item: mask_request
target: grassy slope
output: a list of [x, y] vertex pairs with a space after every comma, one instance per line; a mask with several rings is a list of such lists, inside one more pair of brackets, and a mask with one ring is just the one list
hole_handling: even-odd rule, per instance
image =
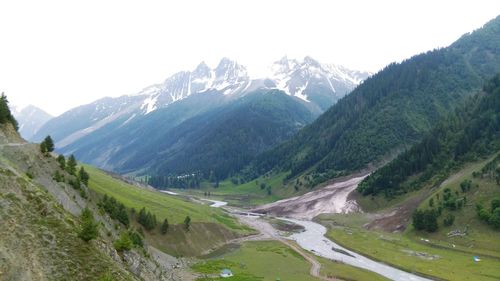
[[[96, 242], [86, 243], [76, 236], [79, 225], [78, 219], [65, 210], [46, 189], [46, 187], [38, 184], [22, 172], [23, 168], [18, 166], [3, 154], [13, 155], [13, 152], [2, 151], [0, 155], [0, 207], [0, 280], [94, 280], [108, 273], [112, 273], [116, 280], [132, 280], [131, 276], [121, 268], [107, 255], [100, 250]], [[32, 164], [32, 172], [38, 178], [43, 178], [56, 166], [55, 161], [49, 158], [39, 157], [37, 153], [38, 146], [28, 146], [14, 150], [23, 166], [25, 161]], [[42, 164], [43, 169], [35, 168]], [[57, 187], [65, 190], [62, 186]]]
[[[432, 191], [432, 196], [446, 188], [451, 188], [453, 192], [460, 189], [458, 184], [466, 179], [473, 179], [473, 188], [466, 194], [468, 203], [462, 210], [453, 212], [456, 218], [454, 225], [446, 228], [442, 224], [442, 220], [448, 211], [444, 211], [440, 219], [440, 228], [436, 233], [416, 232], [410, 226], [404, 234], [393, 234], [367, 231], [361, 228], [366, 219], [359, 215], [353, 216], [353, 220], [349, 221], [349, 216], [325, 216], [319, 217], [319, 221], [332, 223], [337, 225], [328, 231], [328, 237], [341, 244], [356, 251], [412, 272], [418, 272], [449, 280], [500, 280], [500, 274], [500, 232], [496, 231], [477, 219], [475, 208], [475, 202], [489, 203], [492, 198], [500, 197], [500, 188], [491, 181], [472, 178], [472, 172], [478, 170], [487, 163], [489, 159], [468, 165], [451, 177], [437, 189]], [[468, 226], [468, 235], [464, 237], [447, 238], [447, 233], [452, 230], [464, 228]], [[430, 256], [436, 255], [440, 258], [432, 260], [415, 256], [413, 252], [425, 253]], [[473, 262], [472, 256], [477, 255], [483, 260], [477, 263]], [[421, 208], [428, 206], [428, 199], [421, 203]], [[428, 238], [429, 242], [421, 240]]]
[[[85, 165], [85, 169], [89, 172], [90, 176], [89, 188], [98, 193], [112, 196], [129, 208], [134, 208], [138, 211], [144, 206], [153, 213], [161, 223], [165, 217], [169, 220], [170, 228], [166, 235], [161, 235], [156, 229], [146, 233], [146, 238], [154, 246], [170, 254], [177, 256], [194, 256], [202, 254], [230, 240], [253, 232], [253, 230], [241, 224], [220, 209], [210, 207], [206, 205], [186, 201], [181, 198], [149, 190], [138, 188], [113, 177], [98, 169]], [[190, 231], [186, 231], [182, 225], [184, 218], [189, 215], [192, 220]], [[134, 226], [140, 227], [134, 220]]]

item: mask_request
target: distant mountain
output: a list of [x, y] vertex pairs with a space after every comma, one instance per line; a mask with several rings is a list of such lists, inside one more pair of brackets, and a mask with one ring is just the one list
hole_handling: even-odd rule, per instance
[[282, 90], [286, 93], [317, 105], [324, 111], [342, 97], [371, 75], [371, 73], [350, 70], [344, 67], [331, 64], [322, 64], [310, 57], [306, 57], [301, 61], [293, 59], [289, 59], [285, 56], [280, 60], [274, 63], [271, 68], [271, 74], [269, 79], [273, 81], [278, 89]]
[[[286, 101], [273, 104], [279, 116], [293, 116], [289, 121], [282, 118], [270, 120], [274, 115], [273, 110], [263, 104], [262, 120], [283, 122], [279, 124], [273, 123], [274, 128], [288, 128], [287, 137], [298, 128], [310, 122], [328, 107], [350, 91], [369, 74], [353, 71], [340, 67], [323, 65], [308, 56], [302, 61], [282, 59], [271, 67], [272, 71], [268, 78], [250, 79], [244, 66], [225, 58], [213, 69], [202, 63], [194, 70], [176, 73], [162, 83], [148, 87], [135, 95], [128, 95], [117, 98], [104, 98], [89, 104], [75, 108], [46, 123], [33, 138], [39, 141], [49, 134], [56, 140], [57, 151], [64, 153], [74, 153], [82, 160], [104, 168], [122, 172], [142, 171], [151, 164], [146, 161], [140, 151], [172, 150], [161, 144], [174, 141], [170, 136], [174, 135], [183, 140], [205, 128], [194, 126], [217, 127], [224, 118], [213, 118], [210, 124], [194, 121], [188, 123], [188, 119], [215, 116], [218, 110], [225, 112], [253, 93], [268, 93], [274, 97], [277, 89], [282, 89], [281, 95], [287, 96]], [[258, 153], [284, 140], [280, 134], [276, 140], [268, 140], [253, 153]], [[258, 130], [258, 126], [264, 127], [268, 124], [253, 122], [251, 130]], [[180, 128], [181, 124], [190, 127], [190, 131]], [[301, 125], [289, 127], [290, 122], [296, 122]], [[189, 157], [180, 158], [179, 153], [174, 158], [180, 161]], [[167, 169], [159, 168], [156, 170], [168, 173]], [[245, 114], [255, 114], [255, 111], [245, 111]], [[308, 113], [306, 118], [303, 111], [304, 107]], [[161, 163], [155, 163], [155, 167], [161, 167]], [[242, 120], [248, 120], [243, 116], [238, 116]], [[218, 141], [211, 138], [212, 143]]]
[[348, 95], [340, 100], [314, 122], [303, 129], [291, 139], [278, 147], [259, 156], [245, 172], [248, 177], [255, 177], [271, 170], [290, 171], [289, 178], [309, 173], [317, 184], [341, 173], [359, 169], [390, 156], [421, 140], [437, 121], [444, 117], [466, 98], [480, 89], [484, 82], [500, 70], [500, 16], [472, 33], [463, 36], [449, 47], [436, 50], [415, 56], [400, 63], [393, 63], [378, 73], [367, 79]]
[[19, 132], [24, 139], [30, 140], [45, 123], [49, 120], [53, 118], [52, 116], [43, 110], [33, 105], [30, 105], [20, 110], [16, 109], [18, 108], [13, 108], [13, 114], [18, 122]]

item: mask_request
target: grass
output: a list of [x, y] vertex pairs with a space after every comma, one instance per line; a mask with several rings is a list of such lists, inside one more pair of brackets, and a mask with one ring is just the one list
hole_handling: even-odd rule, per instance
[[65, 211], [43, 187], [28, 179], [14, 175], [11, 171], [0, 168], [0, 205], [4, 206], [0, 210], [0, 236], [3, 240], [0, 244], [0, 251], [4, 257], [0, 265], [0, 280], [20, 280], [31, 279], [30, 276], [42, 276], [46, 279], [53, 280], [93, 280], [107, 272], [112, 273], [116, 280], [131, 280], [129, 274], [122, 269], [107, 255], [99, 250], [94, 242], [86, 243], [77, 237], [78, 219]]
[[[283, 181], [286, 176], [286, 172], [284, 172], [270, 176], [262, 176], [254, 180], [241, 184], [235, 184], [229, 179], [219, 183], [219, 187], [216, 188], [211, 184], [207, 182], [202, 183], [201, 189], [179, 190], [181, 192], [202, 197], [204, 196], [206, 192], [210, 192], [211, 198], [225, 201], [234, 206], [239, 206], [246, 207], [260, 205], [277, 201], [286, 198], [302, 194], [312, 190], [303, 188], [296, 192], [293, 187], [288, 185], [284, 185]], [[261, 185], [263, 182], [267, 186], [271, 186], [271, 194], [269, 195], [266, 188], [262, 189]]]
[[[255, 280], [269, 281], [280, 280], [300, 281], [319, 280], [309, 275], [310, 265], [304, 258], [294, 251], [281, 243], [276, 241], [255, 241], [251, 242], [246, 242], [238, 249], [234, 251], [216, 259], [211, 259], [196, 264], [192, 267], [194, 271], [206, 275], [206, 278], [201, 278], [198, 280], [226, 280], [230, 281]], [[225, 268], [232, 270], [234, 276], [230, 278], [217, 278], [220, 271]]]
[[[168, 195], [155, 191], [137, 187], [115, 178], [96, 168], [84, 165], [90, 175], [89, 188], [97, 193], [112, 196], [129, 208], [134, 208], [137, 212], [144, 207], [155, 215], [160, 224], [167, 218], [170, 226], [167, 234], [163, 235], [159, 232], [158, 227], [153, 230], [145, 232], [146, 240], [158, 249], [175, 256], [199, 256], [216, 249], [231, 240], [246, 235], [254, 233], [254, 230], [242, 224], [219, 208], [212, 208], [207, 205], [191, 202], [179, 196]], [[183, 222], [186, 216], [190, 216], [192, 222], [188, 231], [184, 226]], [[132, 215], [132, 225], [136, 228], [141, 227]]]
[[[441, 246], [448, 247], [452, 244], [464, 251], [471, 252], [478, 254], [489, 255], [495, 256], [500, 258], [500, 243], [495, 243], [492, 241], [500, 241], [500, 231], [494, 229], [490, 226], [478, 219], [476, 211], [476, 203], [480, 203], [489, 209], [490, 201], [494, 198], [500, 198], [500, 187], [493, 180], [477, 178], [472, 178], [472, 172], [480, 170], [490, 159], [466, 166], [462, 170], [451, 177], [435, 191], [418, 207], [422, 209], [429, 208], [429, 204], [430, 198], [433, 198], [434, 204], [438, 202], [436, 194], [441, 194], [445, 188], [451, 189], [452, 193], [458, 192], [459, 196], [466, 196], [467, 200], [467, 204], [459, 210], [452, 211], [444, 209], [439, 219], [440, 229], [434, 233], [417, 233], [412, 228], [408, 228], [407, 235], [411, 237], [421, 236], [441, 242]], [[447, 235], [451, 230], [468, 228], [468, 234], [463, 237], [455, 237], [449, 238]], [[447, 214], [451, 214], [455, 216], [455, 221], [452, 226], [446, 227], [443, 225], [442, 220]], [[472, 180], [472, 186], [469, 191], [462, 193], [460, 185], [464, 180]]]
[[[359, 253], [395, 266], [409, 272], [413, 272], [432, 276], [448, 280], [500, 280], [500, 259], [481, 257], [483, 261], [476, 263], [472, 259], [473, 254], [447, 248], [438, 248], [431, 239], [429, 243], [420, 240], [416, 241], [404, 235], [365, 231], [360, 229], [350, 229], [336, 228], [328, 231], [327, 237], [338, 243]], [[421, 252], [421, 256], [416, 255]]]
[[370, 271], [358, 268], [345, 264], [339, 262], [333, 261], [326, 259], [317, 257], [317, 259], [321, 264], [321, 274], [329, 278], [335, 277], [347, 281], [382, 281], [391, 280], [382, 276]]
[[[295, 251], [278, 241], [254, 241], [243, 243], [242, 247], [233, 247], [231, 251], [217, 256], [217, 258], [213, 258], [196, 264], [192, 267], [193, 271], [200, 273], [203, 277], [197, 280], [236, 280], [240, 281], [267, 280], [271, 281], [278, 280], [302, 281], [313, 280], [320, 280], [311, 276], [309, 272], [311, 264]], [[345, 280], [370, 281], [377, 281], [388, 280], [378, 274], [337, 262], [314, 256], [321, 264], [321, 274], [324, 276], [335, 277]], [[230, 269], [235, 276], [231, 278], [217, 278], [220, 271], [225, 268]]]
[[207, 205], [190, 202], [179, 197], [169, 195], [154, 191], [136, 187], [118, 179], [112, 177], [100, 170], [91, 166], [85, 165], [85, 168], [90, 175], [89, 188], [101, 194], [106, 194], [115, 198], [129, 208], [133, 208], [138, 211], [145, 206], [148, 210], [155, 214], [158, 220], [163, 221], [164, 217], [168, 219], [170, 224], [179, 224], [183, 222], [186, 216], [190, 216], [193, 222], [209, 222], [222, 224], [229, 229], [241, 232], [248, 232], [252, 230], [240, 224], [233, 218], [224, 213], [221, 209], [210, 207]]
[[[488, 203], [492, 198], [500, 197], [500, 187], [490, 180], [472, 178], [472, 172], [480, 169], [489, 160], [484, 160], [466, 166], [448, 179], [438, 188], [430, 192], [430, 197], [421, 203], [420, 208], [429, 208], [429, 198], [433, 197], [436, 204], [436, 194], [449, 187], [453, 192], [458, 191], [461, 196], [466, 195], [468, 204], [460, 210], [451, 212], [456, 216], [454, 226], [444, 227], [442, 221], [443, 217], [451, 211], [444, 210], [439, 220], [439, 229], [436, 233], [417, 232], [410, 225], [404, 233], [386, 233], [369, 231], [362, 228], [369, 215], [323, 215], [316, 218], [331, 229], [326, 233], [329, 238], [343, 246], [364, 255], [400, 268], [404, 270], [447, 280], [500, 280], [500, 231], [496, 231], [485, 223], [478, 220], [475, 209], [475, 202]], [[468, 236], [448, 238], [447, 233], [456, 229], [461, 229], [468, 228]], [[459, 184], [466, 179], [472, 180], [472, 189], [462, 195]], [[480, 256], [481, 262], [474, 262], [472, 256]]]

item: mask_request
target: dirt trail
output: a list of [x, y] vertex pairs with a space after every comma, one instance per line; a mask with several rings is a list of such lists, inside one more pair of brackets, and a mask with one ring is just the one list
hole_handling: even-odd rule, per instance
[[349, 200], [349, 194], [356, 189], [357, 185], [369, 174], [366, 174], [343, 181], [334, 183], [320, 189], [295, 197], [260, 206], [251, 211], [283, 217], [289, 217], [299, 219], [306, 219], [310, 220], [316, 216], [323, 213], [345, 213], [361, 211], [355, 200]]
[[4, 144], [0, 144], [0, 148], [5, 147], [14, 147], [28, 145], [31, 143], [6, 143]]

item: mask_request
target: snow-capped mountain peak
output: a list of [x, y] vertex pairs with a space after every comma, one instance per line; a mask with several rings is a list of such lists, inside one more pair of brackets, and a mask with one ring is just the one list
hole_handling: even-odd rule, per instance
[[346, 94], [362, 81], [371, 75], [370, 73], [350, 70], [344, 67], [331, 64], [322, 64], [308, 55], [301, 60], [290, 59], [285, 56], [271, 65], [269, 78], [275, 82], [277, 88], [292, 96], [294, 96], [308, 102], [315, 99], [319, 99], [324, 100], [324, 98], [336, 100]]
[[193, 71], [185, 71], [179, 72], [166, 79], [163, 83], [151, 86], [146, 88], [136, 95], [145, 95], [141, 109], [144, 114], [148, 114], [158, 108], [168, 106], [169, 104], [185, 98], [191, 95], [213, 90], [223, 91], [225, 95], [231, 94], [239, 90], [249, 83], [249, 79], [246, 68], [238, 63], [227, 58], [223, 58], [215, 68], [210, 68], [205, 62], [201, 62]]

